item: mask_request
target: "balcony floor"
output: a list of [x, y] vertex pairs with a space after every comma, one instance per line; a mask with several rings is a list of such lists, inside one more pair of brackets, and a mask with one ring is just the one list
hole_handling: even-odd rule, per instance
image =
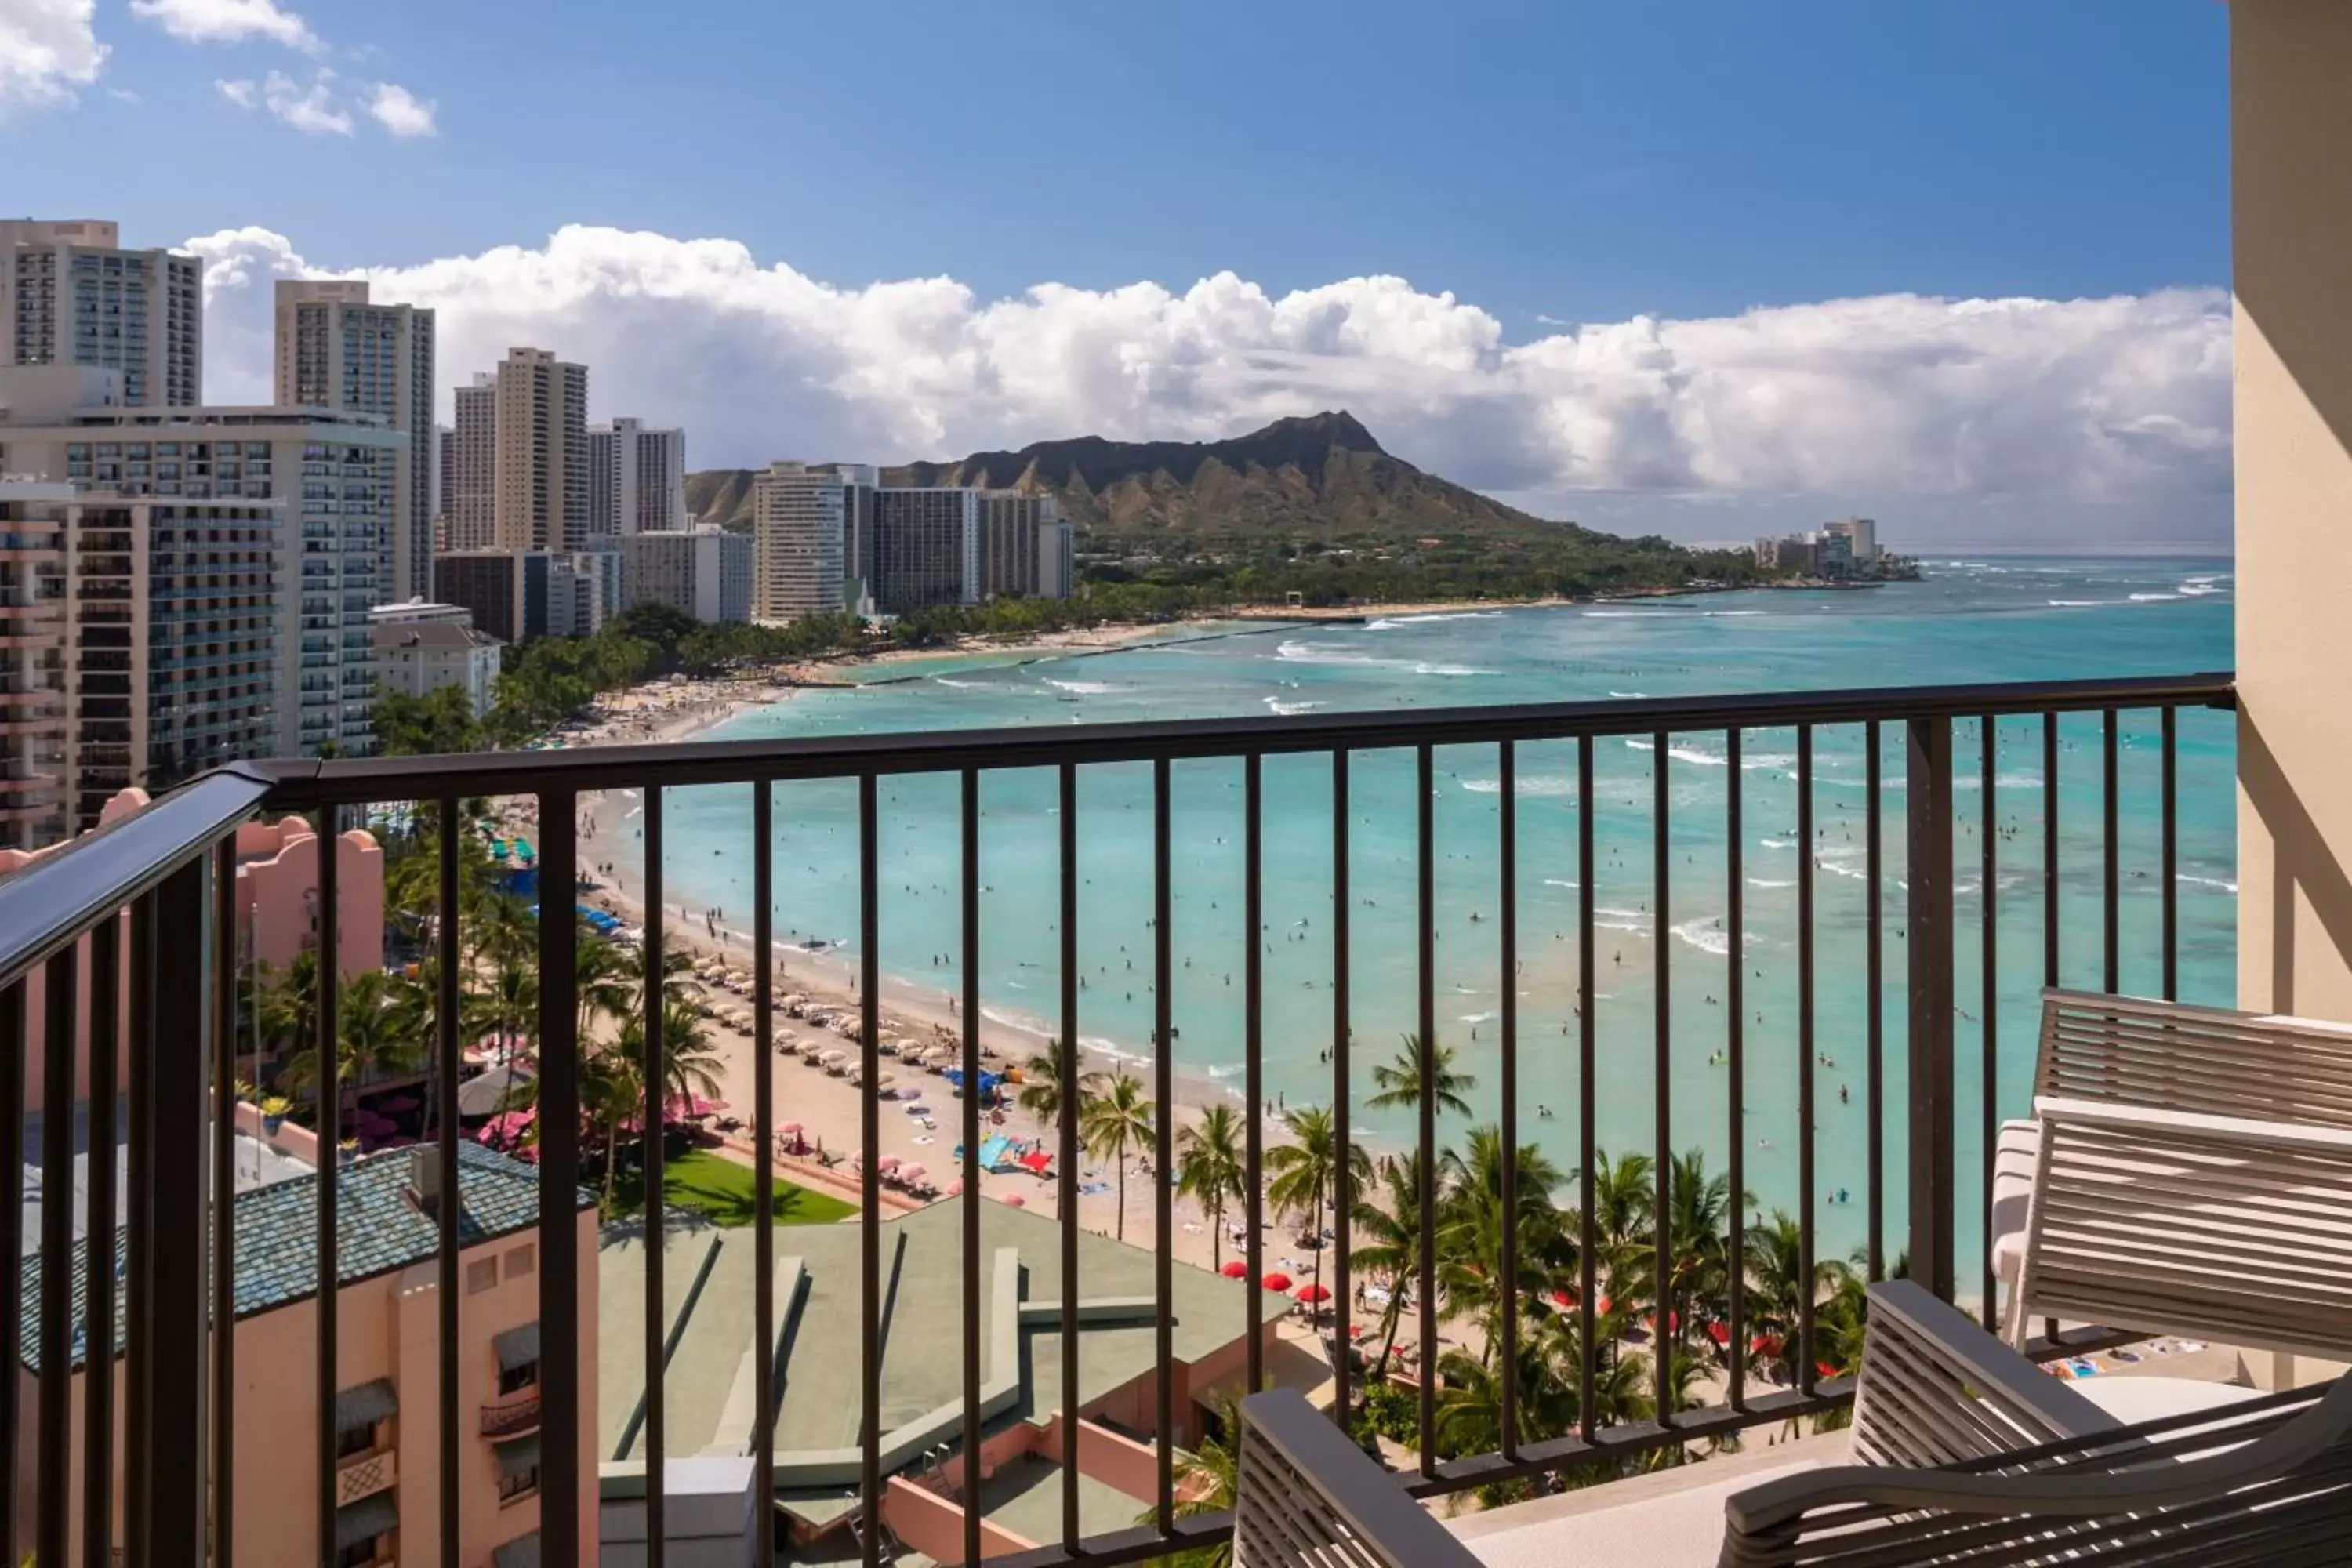
[[1848, 1433], [1839, 1431], [1766, 1445], [1767, 1432], [1752, 1434], [1744, 1451], [1445, 1521], [1488, 1568], [1710, 1568], [1717, 1561], [1723, 1536], [1723, 1503], [1730, 1495], [1780, 1475], [1847, 1462]]

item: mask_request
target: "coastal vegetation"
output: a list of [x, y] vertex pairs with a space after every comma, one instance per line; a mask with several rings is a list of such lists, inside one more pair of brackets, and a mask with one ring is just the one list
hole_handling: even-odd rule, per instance
[[[688, 986], [690, 960], [681, 949], [666, 952], [657, 982], [649, 981], [641, 947], [614, 941], [583, 921], [576, 952], [583, 1155], [607, 1218], [641, 1209], [647, 994], [657, 987], [662, 1023], [661, 1100], [677, 1109], [721, 1093], [721, 1063]], [[426, 805], [411, 816], [375, 825], [386, 856], [386, 906], [394, 943], [420, 953], [414, 964], [361, 971], [343, 979], [335, 1002], [336, 1082], [346, 1123], [365, 1094], [414, 1079], [433, 1081], [439, 965], [425, 943], [439, 915], [436, 809]], [[499, 890], [486, 845], [478, 834], [459, 835], [459, 1044], [489, 1056], [493, 1068], [520, 1070], [491, 1131], [496, 1145], [528, 1155], [537, 1143], [535, 1036], [540, 1007], [538, 916], [526, 895]], [[240, 987], [239, 1038], [252, 1081], [268, 1078], [277, 1092], [257, 1101], [261, 1110], [315, 1127], [320, 1113], [319, 963], [308, 950], [282, 967], [252, 964]], [[665, 1197], [723, 1225], [749, 1223], [754, 1180], [748, 1169], [682, 1148], [665, 1171]], [[847, 1211], [837, 1200], [781, 1182], [777, 1215], [782, 1223], [822, 1222]], [[422, 1096], [420, 1137], [434, 1137], [436, 1098]]]
[[[1418, 1152], [1374, 1156], [1358, 1144], [1340, 1150], [1329, 1110], [1303, 1106], [1283, 1113], [1279, 1139], [1265, 1150], [1265, 1212], [1314, 1254], [1306, 1300], [1318, 1301], [1333, 1215], [1345, 1205], [1351, 1232], [1359, 1366], [1349, 1426], [1363, 1443], [1381, 1437], [1417, 1449], [1422, 1438], [1417, 1392], [1389, 1375], [1419, 1349], [1400, 1335], [1427, 1263], [1435, 1282], [1434, 1312], [1441, 1335], [1433, 1440], [1441, 1459], [1492, 1451], [1503, 1446], [1503, 1386], [1508, 1380], [1522, 1444], [1575, 1430], [1586, 1415], [1581, 1306], [1583, 1215], [1575, 1177], [1530, 1143], [1516, 1155], [1514, 1215], [1504, 1207], [1502, 1130], [1482, 1123], [1440, 1147], [1426, 1176], [1432, 1225], [1423, 1226], [1424, 1167]], [[1820, 1259], [1805, 1280], [1796, 1220], [1732, 1189], [1697, 1149], [1668, 1156], [1665, 1173], [1665, 1276], [1658, 1275], [1658, 1169], [1649, 1154], [1597, 1152], [1590, 1200], [1595, 1296], [1590, 1415], [1596, 1426], [1648, 1420], [1658, 1415], [1658, 1358], [1664, 1357], [1667, 1413], [1705, 1405], [1737, 1361], [1748, 1379], [1785, 1385], [1798, 1381], [1802, 1316], [1811, 1306], [1818, 1376], [1849, 1376], [1860, 1368], [1864, 1260]], [[1141, 1080], [1128, 1072], [1070, 1074], [1066, 1050], [1054, 1041], [1024, 1065], [1020, 1105], [1047, 1123], [1075, 1114], [1087, 1149], [1124, 1170], [1128, 1156], [1155, 1142], [1158, 1114]], [[1229, 1213], [1246, 1198], [1240, 1114], [1214, 1105], [1176, 1132], [1176, 1187], [1200, 1202], [1221, 1242]], [[1498, 1483], [1479, 1490], [1490, 1504], [1596, 1482], [1670, 1457], [1581, 1463], [1556, 1478]], [[1373, 1068], [1377, 1103], [1419, 1110], [1423, 1086], [1419, 1043], [1408, 1035], [1394, 1062]], [[1441, 1117], [1468, 1118], [1475, 1079], [1440, 1048], [1426, 1079]], [[1181, 1461], [1212, 1482], [1230, 1455], [1215, 1442]], [[1504, 1295], [1501, 1240], [1516, 1226], [1515, 1291]], [[1742, 1290], [1745, 1345], [1730, 1342], [1730, 1298], [1735, 1280]], [[1514, 1366], [1501, 1364], [1505, 1314], [1517, 1324]], [[1729, 1238], [1734, 1204], [1750, 1218], [1736, 1256]]]

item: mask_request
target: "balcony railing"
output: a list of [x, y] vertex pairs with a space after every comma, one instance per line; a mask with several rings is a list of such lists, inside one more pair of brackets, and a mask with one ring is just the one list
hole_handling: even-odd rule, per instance
[[343, 1507], [391, 1488], [397, 1483], [397, 1449], [386, 1447], [371, 1453], [354, 1456], [342, 1461], [337, 1476], [337, 1505]]
[[538, 1430], [541, 1424], [541, 1397], [537, 1393], [483, 1406], [480, 1412], [480, 1434], [483, 1437], [502, 1439]]
[[[775, 1496], [778, 798], [782, 789], [828, 779], [855, 793], [856, 1063], [866, 1084], [882, 1071], [883, 910], [888, 790], [913, 775], [944, 775], [954, 790], [961, 879], [958, 1013], [982, 1013], [982, 781], [1028, 771], [1052, 784], [1059, 949], [1053, 1033], [1083, 1039], [1091, 1005], [1081, 994], [1081, 779], [1108, 774], [1137, 781], [1149, 826], [1110, 825], [1148, 844], [1150, 919], [1135, 958], [1153, 1039], [1178, 1040], [1174, 980], [1188, 952], [1171, 917], [1178, 879], [1203, 847], [1178, 840], [1179, 776], [1213, 763], [1234, 785], [1241, 896], [1218, 913], [1243, 949], [1232, 996], [1240, 1017], [1241, 1257], [1251, 1279], [1264, 1279], [1270, 1141], [1267, 1083], [1266, 777], [1270, 764], [1319, 774], [1328, 802], [1328, 1026], [1309, 1042], [1328, 1067], [1337, 1148], [1357, 1142], [1356, 1104], [1375, 1062], [1350, 1025], [1371, 965], [1409, 983], [1417, 1044], [1404, 1076], [1415, 1101], [1405, 1198], [1428, 1237], [1436, 1226], [1439, 1177], [1441, 759], [1474, 752], [1494, 772], [1495, 836], [1473, 852], [1492, 868], [1496, 917], [1470, 928], [1497, 994], [1493, 1194], [1501, 1215], [1550, 1202], [1523, 1174], [1528, 1134], [1549, 1110], [1526, 1102], [1530, 1061], [1574, 1062], [1574, 1120], [1548, 1136], [1567, 1186], [1591, 1194], [1607, 1149], [1649, 1157], [1650, 1184], [1626, 1197], [1647, 1237], [1640, 1257], [1603, 1258], [1595, 1203], [1559, 1209], [1572, 1260], [1558, 1306], [1580, 1348], [1558, 1426], [1497, 1379], [1495, 1452], [1450, 1454], [1439, 1436], [1438, 1314], [1418, 1319], [1417, 1496], [1480, 1489], [1832, 1412], [1852, 1399], [1851, 1380], [1823, 1361], [1818, 1301], [1801, 1290], [1793, 1305], [1756, 1300], [1735, 1266], [1725, 1281], [1721, 1403], [1688, 1409], [1655, 1353], [1642, 1369], [1648, 1415], [1596, 1416], [1595, 1379], [1621, 1369], [1599, 1298], [1609, 1278], [1676, 1280], [1676, 1152], [1696, 1135], [1721, 1150], [1730, 1200], [1707, 1240], [1733, 1260], [1748, 1257], [1757, 1133], [1742, 1121], [1769, 1092], [1793, 1100], [1793, 1278], [1810, 1280], [1838, 1250], [1824, 1237], [1818, 1126], [1831, 1046], [1853, 1056], [1864, 1131], [1858, 1215], [1842, 1215], [1876, 1279], [1905, 1253], [1910, 1276], [1944, 1299], [1994, 1298], [1984, 1196], [1998, 1113], [2025, 1089], [2002, 1082], [1998, 1045], [2003, 959], [2020, 966], [2005, 909], [2039, 912], [2039, 982], [2059, 978], [2061, 948], [2170, 996], [2179, 984], [2179, 716], [2234, 702], [2227, 674], [242, 765], [207, 775], [0, 883], [0, 1014], [53, 1084], [73, 1081], [79, 968], [94, 1038], [129, 1037], [127, 1086], [113, 1082], [113, 1052], [90, 1055], [92, 1093], [128, 1090], [126, 1334], [118, 1340], [111, 1271], [92, 1271], [82, 1314], [73, 1269], [43, 1270], [28, 1323], [37, 1323], [38, 1459], [20, 1450], [13, 1380], [0, 1380], [0, 1458], [37, 1473], [28, 1531], [41, 1562], [66, 1562], [75, 1465], [125, 1497], [129, 1561], [197, 1568], [208, 1521], [226, 1559], [237, 1533], [232, 1139], [215, 1136], [236, 1074], [231, 873], [237, 825], [263, 814], [346, 826], [358, 807], [430, 807], [436, 909], [457, 909], [465, 803], [502, 795], [536, 803], [539, 884], [559, 903], [582, 870], [583, 793], [643, 790], [646, 942], [672, 946], [660, 887], [665, 790], [740, 791], [751, 825], [742, 857], [752, 887], [753, 1350], [749, 1436], [756, 1495]], [[982, 1303], [992, 1286], [981, 1240], [978, 1095], [964, 1097], [942, 1145], [961, 1140], [958, 1416], [939, 1450], [885, 1455], [883, 1186], [877, 1160], [863, 1161], [856, 1182], [859, 1433], [845, 1486], [866, 1521], [897, 1473], [943, 1468], [955, 1496], [982, 1496]], [[549, 1562], [583, 1562], [598, 1479], [577, 1460], [593, 1423], [572, 1370], [599, 1348], [582, 1342], [582, 1237], [569, 1201], [540, 1205], [538, 1237], [541, 1551]], [[1610, 873], [1642, 885], [1656, 972], [1640, 1056], [1603, 1055], [1595, 820], [1603, 743], [1648, 751], [1649, 860]], [[1016, 1560], [1138, 1563], [1231, 1533], [1229, 1514], [1179, 1514], [1171, 1250], [1152, 1253], [1155, 1371], [1139, 1407], [1150, 1452], [1141, 1524], [1083, 1532], [1076, 1465], [1063, 1468], [1059, 1539]], [[1708, 1125], [1675, 1097], [1676, 1028], [1692, 1029], [1666, 978], [1677, 898], [1688, 898], [1675, 852], [1719, 838], [1723, 1047]], [[538, 1146], [541, 1192], [582, 1189], [582, 925], [537, 922]], [[1859, 962], [1824, 975], [1818, 959], [1824, 737], [1858, 744], [1857, 812], [1841, 817], [1867, 886], [1842, 951]], [[456, 1182], [442, 1184], [439, 1404], [402, 1419], [438, 1421], [441, 1559], [458, 1556], [462, 1240]], [[1412, 889], [1409, 950], [1371, 952], [1352, 930], [1365, 812], [1396, 805], [1375, 784], [1400, 784]], [[1080, 1388], [1079, 1137], [1073, 1096], [1051, 1131], [1062, 1285], [1058, 1303], [1017, 1314]], [[465, 953], [457, 919], [431, 926], [437, 1001], [431, 1093], [444, 1170], [456, 1170]], [[1559, 931], [1522, 931], [1527, 797], [1568, 793], [1577, 801], [1572, 849], [1548, 842], [1541, 865], [1576, 889]], [[1791, 832], [1795, 917], [1789, 947], [1768, 953], [1748, 939], [1746, 846], [1758, 831]], [[1500, 1225], [1478, 1268], [1493, 1280], [1495, 1358], [1513, 1367], [1530, 1331], [1532, 1264], [1519, 1226]], [[647, 1247], [638, 1452], [649, 1477], [677, 1454], [667, 1443], [661, 1247]], [[1573, 1028], [1539, 1041], [1522, 1027], [1521, 961], [1553, 938], [1576, 954]], [[2062, 865], [2061, 758], [2083, 740], [2097, 762], [2098, 854]], [[1766, 1083], [1748, 991], [1759, 964], [1793, 970], [1795, 1020], [1786, 1065]], [[1347, 1347], [1365, 1245], [1351, 1201], [1332, 1206], [1329, 1345]], [[1173, 1049], [1156, 1050], [1147, 1069], [1151, 1170], [1175, 1167]], [[1753, 792], [1743, 761], [1794, 784], [1793, 826], [1747, 816]], [[332, 1293], [320, 1298], [314, 1399], [335, 1399], [341, 1327]], [[319, 1188], [318, 1277], [337, 1279], [352, 1221]], [[321, 1540], [332, 1540], [341, 1463], [320, 1428], [312, 1486]], [[2022, 784], [1986, 742], [2006, 724], [2032, 731], [2043, 765]], [[1248, 1386], [1262, 1386], [1268, 1357], [1255, 1291], [1235, 1311]], [[1767, 1326], [1785, 1341], [1786, 1384], [1765, 1386], [1739, 1348]], [[1440, 1301], [1437, 1247], [1410, 1247], [1390, 1281]], [[2126, 915], [2126, 844], [2147, 841], [2158, 897]], [[1822, 1036], [1822, 996], [1832, 990], [1868, 1002], [1848, 1037]], [[1640, 1117], [1600, 1110], [1603, 1075], [1646, 1077]], [[337, 950], [337, 857], [320, 862], [320, 951]], [[2153, 801], [2126, 808], [2123, 753], [2152, 750]], [[44, 1259], [76, 1256], [68, 1205], [42, 1211]], [[318, 1093], [320, 1147], [341, 1131], [334, 1052]], [[73, 1151], [58, 1139], [40, 1152], [49, 1190], [70, 1190]], [[26, 981], [37, 973], [50, 1001], [39, 1041], [26, 1038]], [[340, 1008], [332, 966], [319, 974], [316, 1027], [332, 1036]], [[127, 1379], [127, 1457], [114, 1467], [112, 1378]], [[645, 1187], [656, 1223], [664, 1206], [659, 1139], [646, 1140]], [[91, 1212], [115, 1205], [111, 1160], [89, 1164]], [[1534, 791], [1531, 758], [1565, 758], [1573, 784]], [[754, 1561], [773, 1561], [779, 1517], [753, 1510]], [[1676, 797], [1703, 765], [1678, 752], [1703, 740], [1707, 792], [1699, 809]], [[1173, 1236], [1175, 1194], [1153, 1182], [1152, 1234]], [[861, 1095], [858, 1147], [880, 1148], [880, 1104]], [[1344, 1352], [1333, 1354], [1335, 1410], [1361, 1392]], [[2024, 859], [2007, 816], [2042, 826], [2038, 866]], [[5, 1137], [20, 1137], [21, 1083], [0, 1087]], [[1996, 897], [2004, 872], [2042, 880], [2041, 899]], [[658, 1014], [646, 1019], [648, 1082], [663, 1082]], [[2062, 884], [2088, 898], [2095, 919], [2062, 920]], [[963, 1516], [964, 1558], [977, 1562], [983, 1534], [978, 1509]], [[665, 1537], [663, 1489], [646, 1489], [645, 1525]], [[1663, 1331], [1699, 1304], [1670, 1286]], [[73, 1401], [86, 1400], [84, 1452], [68, 1447]], [[978, 1033], [959, 1045], [966, 1082], [982, 1068]], [[1904, 881], [1886, 854], [1886, 817], [1901, 841]], [[2151, 715], [2153, 733], [2127, 738], [2124, 716]], [[869, 1563], [883, 1561], [882, 1531], [863, 1529]], [[1978, 930], [1963, 929], [1972, 870]], [[484, 1436], [509, 1407], [478, 1408]]]

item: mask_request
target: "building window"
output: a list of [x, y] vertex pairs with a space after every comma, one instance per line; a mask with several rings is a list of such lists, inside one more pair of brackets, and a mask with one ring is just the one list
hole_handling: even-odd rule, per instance
[[337, 1556], [338, 1568], [366, 1568], [383, 1560], [386, 1554], [382, 1552], [383, 1536], [376, 1536], [362, 1541], [343, 1549]]
[[509, 1250], [505, 1255], [504, 1277], [509, 1282], [530, 1274], [535, 1270], [535, 1246], [525, 1245]]
[[496, 1258], [486, 1258], [470, 1262], [467, 1266], [466, 1289], [467, 1294], [477, 1294], [494, 1288], [498, 1282], [498, 1263]]
[[511, 1394], [538, 1386], [541, 1364], [536, 1361], [520, 1363], [510, 1368], [501, 1368], [499, 1376], [499, 1391], [501, 1395]]
[[364, 1422], [343, 1429], [338, 1434], [337, 1458], [348, 1458], [373, 1452], [378, 1446], [376, 1441], [377, 1423]]
[[499, 1490], [499, 1499], [502, 1504], [529, 1498], [537, 1494], [540, 1489], [541, 1468], [535, 1465], [500, 1478]]

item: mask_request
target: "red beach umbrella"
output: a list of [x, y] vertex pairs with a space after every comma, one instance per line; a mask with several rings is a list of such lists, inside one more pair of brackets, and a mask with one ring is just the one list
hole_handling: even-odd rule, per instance
[[1224, 1263], [1221, 1270], [1222, 1275], [1228, 1279], [1242, 1279], [1247, 1276], [1248, 1267], [1245, 1261], [1239, 1259], [1233, 1259]]
[[1297, 1289], [1296, 1300], [1311, 1305], [1328, 1300], [1331, 1297], [1331, 1291], [1322, 1284], [1312, 1282]]
[[1281, 1292], [1289, 1290], [1293, 1282], [1287, 1275], [1279, 1271], [1272, 1271], [1264, 1276], [1261, 1281], [1262, 1288], [1268, 1290]]

